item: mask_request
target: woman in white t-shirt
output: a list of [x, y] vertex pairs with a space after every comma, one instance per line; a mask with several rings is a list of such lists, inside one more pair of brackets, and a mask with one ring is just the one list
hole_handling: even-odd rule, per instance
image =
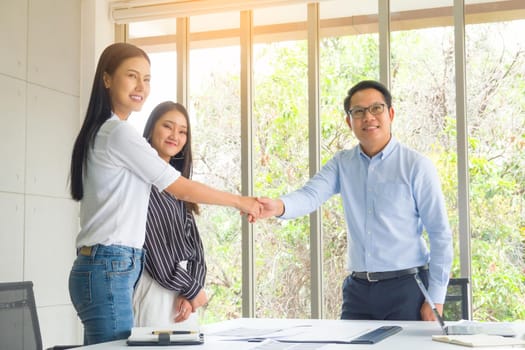
[[72, 198], [80, 202], [80, 231], [76, 239], [77, 255], [69, 277], [69, 291], [72, 302], [84, 326], [84, 345], [127, 338], [133, 325], [132, 296], [134, 286], [141, 272], [144, 253], [142, 248], [144, 243], [147, 211], [151, 185], [169, 192], [177, 198], [189, 202], [230, 206], [238, 209], [252, 221], [259, 215], [260, 206], [255, 199], [216, 190], [181, 176], [179, 172], [163, 160], [142, 136], [126, 121], [130, 114], [141, 109], [150, 89], [150, 62], [146, 53], [134, 45], [123, 43], [116, 43], [107, 47], [99, 59], [86, 115], [73, 149], [70, 173]]

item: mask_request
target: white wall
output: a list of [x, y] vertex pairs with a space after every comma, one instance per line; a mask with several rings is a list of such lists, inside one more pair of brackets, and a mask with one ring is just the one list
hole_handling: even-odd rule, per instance
[[113, 28], [109, 19], [107, 0], [1, 0], [0, 5], [0, 261], [0, 281], [33, 280], [44, 347], [60, 344], [80, 344], [82, 340], [82, 328], [70, 301], [67, 284], [69, 271], [75, 255], [74, 241], [78, 230], [78, 204], [70, 199], [68, 188], [69, 163], [72, 146], [84, 114], [97, 59], [101, 51], [113, 38]]

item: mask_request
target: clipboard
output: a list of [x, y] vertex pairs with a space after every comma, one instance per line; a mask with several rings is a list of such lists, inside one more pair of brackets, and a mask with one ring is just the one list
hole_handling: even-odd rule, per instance
[[133, 328], [131, 333], [126, 342], [127, 346], [162, 346], [185, 345], [199, 345], [204, 344], [204, 334], [199, 332], [194, 334], [173, 334], [170, 332], [159, 332], [158, 334], [148, 329]]
[[127, 342], [126, 342], [128, 346], [161, 346], [184, 345], [200, 345], [204, 344], [204, 335], [200, 332], [198, 339], [193, 340], [187, 339], [172, 339], [169, 334], [163, 333], [158, 335], [158, 340], [134, 340], [128, 338]]

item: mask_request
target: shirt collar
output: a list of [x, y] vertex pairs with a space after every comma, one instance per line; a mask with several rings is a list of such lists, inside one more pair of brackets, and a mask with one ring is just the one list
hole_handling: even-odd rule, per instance
[[[378, 158], [382, 160], [391, 154], [399, 142], [398, 141], [393, 135], [391, 135], [391, 139], [383, 149], [382, 151], [381, 151], [373, 157], [372, 158]], [[361, 155], [362, 156], [368, 159], [372, 159], [364, 153], [360, 145], [359, 147], [359, 151]]]
[[390, 140], [383, 150], [382, 150], [379, 154], [382, 160], [383, 159], [390, 155], [394, 150], [398, 144], [399, 143], [397, 139], [392, 135]]

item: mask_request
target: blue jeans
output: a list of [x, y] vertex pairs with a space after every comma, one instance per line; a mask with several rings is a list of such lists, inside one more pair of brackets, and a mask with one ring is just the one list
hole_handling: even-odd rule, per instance
[[93, 344], [120, 339], [124, 339], [128, 337], [133, 326], [132, 296], [134, 287], [142, 271], [144, 253], [142, 249], [115, 245], [106, 246], [102, 245], [91, 246], [91, 252], [81, 251], [74, 262], [69, 278], [69, 289], [71, 300], [84, 327], [84, 345]]

